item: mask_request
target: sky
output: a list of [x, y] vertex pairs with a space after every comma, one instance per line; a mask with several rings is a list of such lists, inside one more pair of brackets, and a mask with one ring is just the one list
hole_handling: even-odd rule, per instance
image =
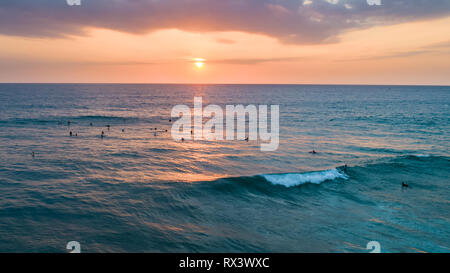
[[81, 0], [81, 5], [69, 6], [66, 0], [2, 0], [0, 4], [0, 82], [119, 83], [237, 83], [324, 84], [385, 84], [450, 85], [450, 0], [380, 0], [382, 5], [369, 5], [367, 0], [117, 0]]

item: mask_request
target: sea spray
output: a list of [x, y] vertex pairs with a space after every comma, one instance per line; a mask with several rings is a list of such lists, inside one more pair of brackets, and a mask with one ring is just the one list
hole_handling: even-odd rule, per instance
[[291, 187], [296, 186], [307, 183], [319, 184], [325, 181], [332, 180], [339, 178], [344, 179], [348, 179], [348, 176], [344, 173], [343, 173], [336, 169], [331, 169], [329, 170], [319, 171], [315, 172], [299, 173], [277, 174], [271, 174], [261, 175], [264, 179], [271, 183], [275, 185], [281, 185], [287, 187]]

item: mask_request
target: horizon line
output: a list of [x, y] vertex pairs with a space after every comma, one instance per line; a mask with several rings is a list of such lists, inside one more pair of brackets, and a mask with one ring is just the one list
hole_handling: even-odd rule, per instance
[[313, 83], [150, 83], [152, 82], [146, 83], [120, 82], [91, 82], [93, 83], [85, 82], [24, 82], [0, 82], [0, 84], [51, 84], [68, 85], [72, 84], [85, 85], [292, 85], [315, 86], [415, 86], [446, 87], [450, 87], [450, 84], [371, 84], [349, 83], [350, 84], [342, 83], [331, 83], [327, 84]]

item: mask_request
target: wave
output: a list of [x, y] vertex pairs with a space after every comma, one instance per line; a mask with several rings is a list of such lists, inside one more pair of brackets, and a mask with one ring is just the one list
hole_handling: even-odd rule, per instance
[[429, 154], [412, 154], [407, 156], [416, 157], [431, 157], [431, 155]]
[[66, 117], [66, 119], [81, 120], [125, 120], [136, 119], [136, 117], [126, 117], [116, 116], [98, 115], [88, 115], [84, 116], [80, 116], [70, 117]]
[[95, 124], [102, 122], [107, 122], [112, 124], [133, 123], [137, 123], [141, 122], [152, 123], [157, 124], [164, 121], [169, 119], [159, 116], [144, 117], [126, 116], [102, 115], [82, 115], [80, 116], [53, 116], [33, 118], [13, 118], [2, 120], [0, 120], [0, 124], [13, 125], [27, 125], [32, 124], [36, 125], [49, 124], [61, 124], [65, 125], [70, 120], [72, 124], [88, 124], [91, 122]]
[[301, 173], [274, 174], [269, 174], [259, 175], [267, 181], [275, 185], [281, 185], [286, 187], [290, 187], [297, 186], [308, 183], [319, 184], [323, 182], [328, 181], [334, 180], [339, 178], [342, 179], [348, 179], [348, 176], [343, 172], [336, 168], [332, 169], [321, 171]]
[[[280, 191], [273, 189], [274, 186], [282, 186], [286, 188], [300, 187], [305, 184], [320, 184], [329, 181], [337, 181], [348, 180], [353, 183], [355, 182], [365, 184], [372, 178], [380, 180], [379, 184], [383, 182], [397, 184], [407, 178], [419, 178], [431, 172], [434, 176], [447, 177], [450, 170], [450, 159], [445, 156], [425, 155], [418, 154], [414, 155], [404, 155], [393, 157], [387, 157], [366, 162], [361, 164], [350, 166], [346, 168], [338, 167], [330, 169], [299, 173], [291, 173], [259, 174], [251, 176], [243, 176], [229, 177], [213, 180], [214, 183], [205, 183], [206, 185], [211, 186], [222, 192], [240, 192], [244, 188], [251, 191], [256, 191], [270, 195], [273, 195]], [[384, 180], [387, 175], [390, 179]]]
[[39, 118], [13, 118], [5, 120], [1, 120], [0, 123], [21, 124], [38, 124], [57, 123], [61, 123], [66, 124], [69, 119], [71, 122], [82, 121], [102, 121], [100, 120], [109, 121], [116, 121], [114, 120], [120, 121], [134, 119], [136, 118], [125, 117], [109, 116], [81, 116], [61, 117], [49, 116], [51, 117]]
[[47, 119], [31, 118], [11, 118], [13, 119], [2, 120], [1, 119], [0, 124], [17, 124], [21, 125], [28, 124], [42, 124], [53, 123], [56, 121], [54, 120]]

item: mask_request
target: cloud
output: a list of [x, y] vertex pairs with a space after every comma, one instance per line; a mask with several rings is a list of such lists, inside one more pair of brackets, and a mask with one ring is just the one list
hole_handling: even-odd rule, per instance
[[334, 61], [341, 62], [364, 61], [374, 61], [386, 59], [401, 58], [406, 58], [421, 55], [446, 55], [450, 54], [450, 41], [443, 42], [435, 43], [429, 45], [423, 46], [415, 50], [403, 51], [397, 51], [382, 55], [377, 55], [361, 56], [357, 58], [349, 59], [339, 59]]
[[381, 55], [367, 56], [353, 59], [339, 60], [340, 61], [368, 61], [375, 60], [375, 61], [379, 60], [397, 58], [402, 58], [415, 56], [433, 53], [432, 51], [426, 50], [410, 50], [412, 51], [407, 51], [401, 52], [403, 51], [390, 53], [389, 54]]
[[250, 65], [263, 63], [284, 62], [292, 62], [306, 59], [306, 57], [282, 57], [280, 58], [246, 58], [228, 59], [208, 60], [208, 63], [212, 63], [231, 64]]
[[65, 0], [2, 0], [0, 7], [0, 34], [33, 37], [64, 37], [70, 35], [84, 35], [88, 27], [97, 27], [138, 34], [142, 34], [161, 29], [178, 29], [195, 32], [230, 31], [240, 31], [268, 35], [286, 43], [324, 43], [336, 40], [337, 36], [343, 32], [354, 29], [441, 17], [450, 15], [450, 0], [385, 0], [381, 6], [369, 6], [365, 0], [225, 0], [135, 0], [131, 1], [119, 0], [82, 0], [82, 6], [68, 6]]
[[450, 40], [442, 42], [432, 44], [425, 47], [425, 48], [434, 49], [450, 49]]
[[218, 38], [217, 40], [216, 38], [216, 42], [224, 44], [232, 44], [236, 43], [236, 41], [231, 39], [222, 38]]

